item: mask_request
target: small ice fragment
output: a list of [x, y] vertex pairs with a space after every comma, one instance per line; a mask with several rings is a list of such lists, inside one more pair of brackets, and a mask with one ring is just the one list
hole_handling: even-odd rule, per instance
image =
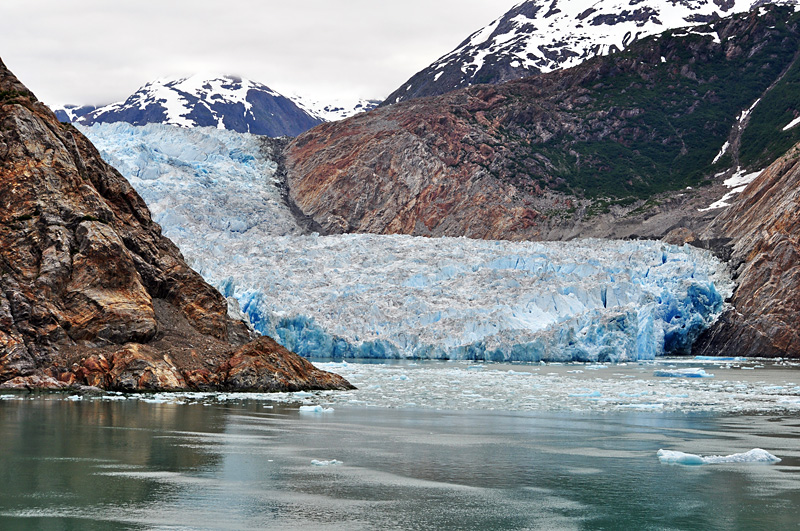
[[660, 449], [657, 454], [659, 460], [663, 463], [689, 465], [715, 464], [738, 463], [779, 463], [781, 459], [762, 449], [756, 449], [743, 453], [734, 454], [726, 456], [701, 456], [677, 451], [673, 451]]
[[698, 368], [685, 368], [683, 369], [659, 369], [654, 372], [654, 376], [659, 377], [674, 377], [678, 378], [682, 377], [689, 378], [707, 378], [714, 377], [714, 375], [706, 373], [704, 369]]
[[591, 398], [598, 398], [602, 396], [602, 394], [598, 391], [587, 391], [589, 392], [581, 393], [571, 394], [568, 396], [572, 397]]
[[327, 466], [337, 466], [343, 464], [342, 462], [335, 459], [329, 460], [319, 460], [315, 459], [310, 462], [314, 466], [318, 466], [322, 467]]
[[301, 413], [330, 413], [335, 410], [332, 408], [325, 408], [320, 405], [308, 405], [306, 406], [300, 406], [299, 411]]

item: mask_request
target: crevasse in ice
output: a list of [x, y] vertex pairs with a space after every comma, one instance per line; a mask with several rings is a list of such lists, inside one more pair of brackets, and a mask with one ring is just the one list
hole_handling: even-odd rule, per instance
[[128, 177], [153, 211], [154, 216], [196, 269], [228, 297], [234, 297], [257, 331], [270, 335], [302, 355], [319, 358], [415, 358], [534, 361], [543, 360], [615, 361], [653, 358], [660, 355], [688, 352], [694, 339], [721, 313], [732, 283], [721, 263], [704, 251], [657, 242], [589, 240], [545, 243], [468, 240], [464, 238], [427, 239], [404, 236], [352, 235], [332, 236], [302, 235], [281, 197], [273, 163], [261, 152], [258, 137], [208, 129], [185, 130], [162, 125], [135, 127], [125, 124], [108, 124], [84, 129], [106, 159]]

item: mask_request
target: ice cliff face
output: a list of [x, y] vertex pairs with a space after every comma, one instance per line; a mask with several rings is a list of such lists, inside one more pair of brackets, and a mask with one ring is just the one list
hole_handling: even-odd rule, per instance
[[698, 25], [750, 9], [767, 3], [794, 4], [793, 0], [772, 2], [761, 0], [684, 0], [678, 1], [642, 0], [529, 0], [517, 5], [500, 18], [474, 33], [456, 48], [414, 76], [388, 97], [384, 103], [395, 103], [418, 97], [438, 95], [474, 84], [497, 83], [574, 66], [590, 58], [624, 49], [636, 40], [671, 29]]
[[720, 263], [701, 251], [653, 242], [613, 242], [594, 240], [565, 243], [500, 242], [465, 239], [432, 239], [404, 236], [352, 235], [321, 237], [312, 236], [270, 238], [257, 247], [243, 240], [231, 248], [217, 250], [200, 242], [185, 252], [194, 257], [192, 264], [226, 295], [235, 297], [258, 331], [278, 337], [282, 344], [306, 356], [341, 358], [416, 358], [537, 361], [542, 360], [614, 361], [648, 359], [665, 354], [688, 353], [693, 341], [723, 309], [724, 294], [729, 292], [728, 280], [719, 271]]
[[403, 236], [351, 235], [324, 237], [303, 234], [282, 198], [281, 183], [258, 138], [210, 129], [188, 130], [158, 126], [135, 127], [119, 124], [84, 128], [84, 132], [100, 146], [103, 156], [122, 171], [147, 201], [166, 234], [178, 244], [188, 261], [227, 296], [235, 298], [258, 332], [271, 334], [286, 346], [308, 357], [400, 357], [517, 360], [611, 360], [648, 359], [667, 353], [684, 352], [721, 311], [731, 285], [720, 263], [704, 251], [652, 242], [613, 242], [598, 240], [551, 244], [484, 241], [459, 238], [432, 239]]

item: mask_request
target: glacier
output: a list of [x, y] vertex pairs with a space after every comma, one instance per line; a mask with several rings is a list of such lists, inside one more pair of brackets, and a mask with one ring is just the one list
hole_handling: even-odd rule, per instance
[[260, 137], [212, 129], [183, 129], [162, 125], [134, 126], [119, 123], [80, 128], [99, 148], [103, 157], [125, 175], [147, 203], [165, 234], [177, 244], [190, 264], [232, 301], [232, 313], [238, 306], [254, 328], [307, 358], [368, 358], [460, 359], [482, 361], [605, 361], [651, 360], [658, 356], [689, 353], [694, 339], [720, 315], [733, 285], [724, 265], [706, 251], [651, 241], [617, 241], [589, 240], [541, 243], [358, 234], [327, 236], [305, 234], [285, 200], [285, 191], [270, 151]]

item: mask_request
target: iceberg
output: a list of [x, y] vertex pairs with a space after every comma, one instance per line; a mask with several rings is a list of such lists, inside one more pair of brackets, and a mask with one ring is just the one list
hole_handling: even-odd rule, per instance
[[658, 458], [662, 463], [669, 464], [694, 465], [713, 464], [761, 463], [771, 464], [780, 462], [781, 459], [762, 449], [754, 449], [744, 453], [739, 453], [726, 456], [702, 456], [675, 451], [666, 450], [660, 449], [657, 454]]
[[713, 374], [708, 374], [703, 368], [686, 368], [680, 369], [668, 368], [666, 369], [659, 369], [654, 372], [654, 376], [658, 377], [693, 378], [710, 378], [714, 376]]
[[81, 128], [108, 161], [124, 174], [149, 205], [165, 234], [177, 244], [191, 266], [229, 298], [229, 314], [247, 321], [257, 332], [272, 336], [285, 347], [309, 358], [336, 359], [364, 358], [459, 359], [478, 361], [619, 362], [690, 353], [692, 343], [722, 312], [733, 285], [725, 266], [705, 250], [650, 241], [617, 241], [589, 240], [541, 243], [358, 234], [323, 236], [308, 233], [299, 225], [286, 201], [285, 187], [267, 144], [257, 136], [212, 129], [185, 129], [157, 124], [139, 127], [117, 122]]
[[335, 459], [329, 460], [319, 460], [315, 459], [311, 461], [312, 466], [317, 466], [321, 467], [330, 466], [338, 466], [344, 464], [340, 461]]
[[299, 411], [301, 414], [306, 413], [310, 413], [314, 414], [319, 413], [331, 413], [335, 410], [332, 408], [326, 408], [322, 406], [318, 405], [308, 405], [304, 406], [300, 406]]

